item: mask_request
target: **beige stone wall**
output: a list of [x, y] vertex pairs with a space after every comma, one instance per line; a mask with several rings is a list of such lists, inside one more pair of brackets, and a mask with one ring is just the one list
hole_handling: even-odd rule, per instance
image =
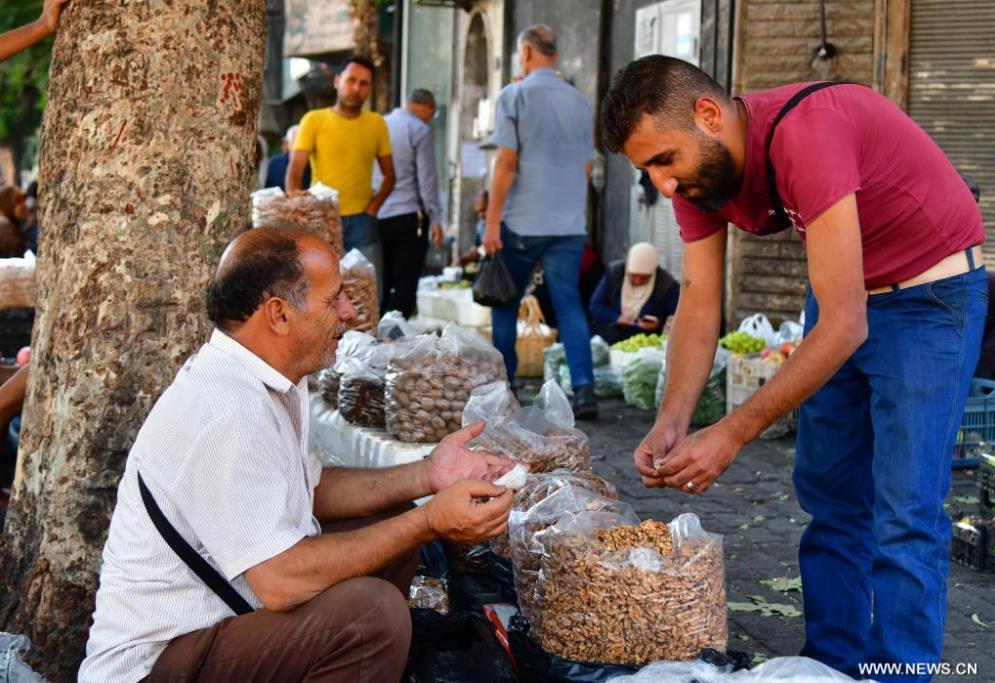
[[[875, 23], [875, 0], [826, 0], [827, 40], [837, 48], [836, 57], [828, 61], [816, 60], [815, 54], [820, 41], [820, 2], [809, 0], [788, 1], [742, 0], [738, 5], [734, 67], [734, 93], [743, 93], [795, 82], [829, 79], [854, 81], [869, 84], [873, 81], [873, 47]], [[727, 320], [730, 327], [735, 327], [746, 316], [756, 312], [764, 312], [777, 322], [786, 318], [796, 318], [803, 306], [807, 281], [804, 249], [793, 231], [759, 239], [734, 228], [731, 232], [727, 308]]]

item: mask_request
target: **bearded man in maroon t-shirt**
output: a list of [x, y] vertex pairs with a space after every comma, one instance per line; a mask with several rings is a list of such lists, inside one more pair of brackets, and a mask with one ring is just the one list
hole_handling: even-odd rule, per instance
[[[680, 60], [656, 55], [633, 62], [616, 76], [602, 106], [603, 143], [648, 173], [661, 193], [672, 199], [686, 249], [681, 296], [669, 345], [667, 386], [654, 427], [634, 452], [635, 465], [647, 487], [671, 487], [692, 494], [704, 493], [745, 445], [785, 413], [801, 405], [794, 477], [799, 502], [813, 516], [799, 545], [806, 623], [805, 654], [860, 679], [861, 663], [896, 663], [901, 673], [876, 680], [929, 680], [920, 671], [942, 657], [950, 522], [943, 509], [955, 441], [971, 376], [976, 364], [987, 304], [986, 277], [979, 248], [985, 236], [979, 210], [962, 178], [930, 137], [888, 99], [857, 84], [796, 84], [732, 99], [704, 72]], [[711, 368], [721, 323], [728, 222], [757, 235], [793, 227], [806, 243], [809, 281], [805, 341], [774, 376], [744, 404], [713, 426], [688, 434], [688, 425]]]

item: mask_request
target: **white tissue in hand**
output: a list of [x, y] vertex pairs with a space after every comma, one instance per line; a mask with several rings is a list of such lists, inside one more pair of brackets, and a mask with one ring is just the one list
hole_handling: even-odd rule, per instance
[[514, 490], [520, 489], [525, 485], [528, 471], [523, 464], [516, 464], [514, 468], [495, 481], [493, 484]]

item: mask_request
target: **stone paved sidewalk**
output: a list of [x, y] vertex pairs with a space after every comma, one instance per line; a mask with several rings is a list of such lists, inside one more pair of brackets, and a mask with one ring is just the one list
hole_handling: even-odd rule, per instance
[[[809, 517], [799, 508], [790, 479], [795, 447], [793, 436], [768, 441], [760, 440], [748, 446], [721, 479], [703, 496], [688, 496], [672, 490], [645, 489], [632, 467], [631, 452], [652, 424], [652, 415], [614, 401], [601, 401], [601, 418], [596, 422], [578, 424], [591, 436], [595, 470], [618, 487], [621, 498], [633, 505], [638, 515], [668, 521], [685, 510], [697, 513], [706, 529], [724, 536], [729, 602], [748, 602], [751, 595], [762, 595], [768, 602], [792, 605], [802, 611], [800, 592], [780, 593], [758, 582], [763, 579], [798, 576], [797, 548], [800, 535]], [[949, 662], [976, 663], [978, 674], [974, 677], [936, 677], [933, 681], [995, 681], [995, 575], [976, 573], [952, 563], [948, 587], [948, 614], [944, 660]], [[755, 612], [729, 612], [730, 648], [746, 651], [758, 660], [776, 656], [797, 655], [803, 643], [803, 617], [762, 616]], [[972, 473], [954, 472], [954, 483], [948, 504], [951, 510], [975, 511], [977, 507], [970, 499], [977, 497], [977, 484]], [[982, 626], [972, 620], [972, 614], [989, 626]]]

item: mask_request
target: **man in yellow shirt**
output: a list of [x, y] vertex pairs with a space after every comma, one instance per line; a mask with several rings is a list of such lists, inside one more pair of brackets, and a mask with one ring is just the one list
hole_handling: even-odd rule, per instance
[[[309, 112], [302, 118], [297, 137], [294, 143], [286, 181], [287, 193], [302, 191], [302, 177], [310, 157], [313, 181], [336, 189], [339, 193], [345, 250], [358, 249], [375, 265], [380, 280], [382, 255], [376, 216], [381, 206], [394, 187], [395, 176], [388, 130], [385, 121], [379, 114], [362, 109], [371, 92], [374, 69], [373, 63], [364, 57], [353, 56], [346, 61], [335, 78], [337, 101], [333, 107]], [[374, 159], [378, 163], [383, 179], [375, 196], [372, 187]]]

